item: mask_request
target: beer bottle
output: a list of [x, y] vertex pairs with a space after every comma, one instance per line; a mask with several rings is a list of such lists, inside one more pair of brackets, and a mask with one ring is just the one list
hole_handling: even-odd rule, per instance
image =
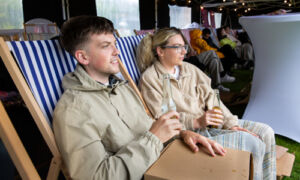
[[[213, 101], [214, 105], [212, 109], [217, 110], [218, 110], [222, 111], [220, 107], [220, 97], [219, 90], [218, 89], [214, 89], [214, 100]], [[221, 128], [221, 125], [218, 126], [214, 125], [211, 127], [219, 129]]]
[[173, 102], [172, 90], [170, 80], [170, 74], [163, 74], [163, 97], [162, 101], [161, 110], [162, 114], [164, 114], [172, 110], [175, 111], [176, 111], [176, 106], [174, 100]]

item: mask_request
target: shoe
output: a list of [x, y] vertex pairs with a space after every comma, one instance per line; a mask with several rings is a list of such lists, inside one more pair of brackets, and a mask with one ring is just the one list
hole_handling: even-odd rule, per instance
[[230, 92], [230, 89], [225, 87], [222, 85], [218, 85], [217, 88], [218, 89], [221, 91], [226, 92]]
[[235, 81], [235, 77], [230, 76], [227, 74], [226, 74], [222, 77], [221, 78], [221, 82], [224, 83], [231, 83]]

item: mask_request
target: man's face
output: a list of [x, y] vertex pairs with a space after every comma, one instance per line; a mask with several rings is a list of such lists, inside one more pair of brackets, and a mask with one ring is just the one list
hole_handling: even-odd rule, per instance
[[86, 58], [88, 62], [86, 65], [84, 64], [85, 69], [90, 76], [97, 81], [104, 83], [108, 83], [108, 78], [111, 74], [115, 74], [119, 72], [119, 68], [118, 57], [119, 51], [116, 47], [116, 40], [112, 33], [105, 33], [107, 34], [101, 33], [103, 34], [97, 34], [91, 35], [90, 39], [86, 44], [85, 52]]

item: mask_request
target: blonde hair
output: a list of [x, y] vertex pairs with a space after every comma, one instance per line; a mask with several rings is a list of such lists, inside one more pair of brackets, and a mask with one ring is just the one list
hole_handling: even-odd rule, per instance
[[159, 30], [152, 35], [150, 34], [146, 35], [141, 41], [138, 46], [137, 51], [137, 63], [139, 67], [141, 73], [143, 72], [157, 60], [158, 60], [158, 56], [156, 51], [157, 47], [162, 47], [166, 45], [167, 45], [169, 38], [170, 38], [175, 35], [179, 34], [184, 38], [180, 30], [176, 28], [165, 28]]

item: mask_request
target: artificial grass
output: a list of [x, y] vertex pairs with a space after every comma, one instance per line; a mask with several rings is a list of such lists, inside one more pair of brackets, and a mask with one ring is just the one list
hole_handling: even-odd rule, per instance
[[295, 160], [294, 165], [291, 176], [289, 177], [284, 177], [284, 180], [300, 180], [300, 144], [286, 137], [279, 135], [277, 135], [275, 136], [276, 140], [276, 144], [286, 147], [289, 149], [288, 152], [295, 154]]
[[[283, 180], [300, 180], [300, 143], [298, 143], [286, 137], [279, 135], [275, 135], [276, 143], [278, 145], [284, 146], [285, 147], [289, 149], [288, 152], [295, 154], [295, 160], [292, 172], [290, 177], [284, 177]], [[253, 71], [251, 70], [233, 70], [233, 76], [236, 77], [236, 81], [233, 83], [227, 83], [223, 85], [231, 89], [231, 93], [237, 93], [239, 92], [248, 85], [252, 81]], [[240, 118], [242, 117], [244, 112], [247, 105], [248, 104], [241, 104], [232, 106], [231, 107], [229, 103], [227, 106], [233, 114], [238, 115], [239, 119]], [[221, 94], [221, 99], [222, 97], [222, 92]]]

